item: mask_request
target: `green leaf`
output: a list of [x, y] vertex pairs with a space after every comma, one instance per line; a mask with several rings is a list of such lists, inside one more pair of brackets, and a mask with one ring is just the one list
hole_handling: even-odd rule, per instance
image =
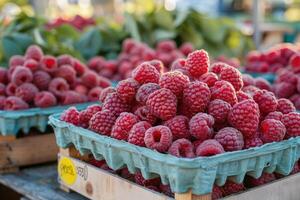
[[18, 42], [13, 40], [10, 36], [4, 36], [2, 40], [2, 45], [4, 53], [5, 56], [7, 60], [12, 56], [15, 55], [22, 55], [24, 53], [23, 49], [19, 44]]
[[33, 40], [31, 36], [27, 34], [19, 33], [15, 32], [17, 33], [12, 33], [10, 36], [12, 40], [13, 40], [17, 43], [18, 43], [20, 47], [24, 50], [30, 45], [33, 43]]
[[174, 22], [174, 26], [177, 27], [181, 25], [187, 18], [189, 14], [189, 10], [187, 9], [185, 9], [181, 11], [176, 13], [176, 17]]
[[153, 34], [154, 37], [156, 41], [157, 41], [168, 39], [174, 39], [176, 35], [176, 33], [175, 32], [159, 29], [158, 29], [154, 31]]
[[125, 26], [127, 30], [130, 34], [132, 38], [138, 41], [141, 41], [141, 39], [138, 29], [136, 22], [133, 17], [133, 16], [128, 13], [125, 13]]
[[154, 17], [156, 24], [162, 28], [167, 29], [169, 30], [174, 28], [174, 26], [172, 25], [174, 25], [171, 13], [165, 10], [161, 9], [159, 10], [155, 13]]

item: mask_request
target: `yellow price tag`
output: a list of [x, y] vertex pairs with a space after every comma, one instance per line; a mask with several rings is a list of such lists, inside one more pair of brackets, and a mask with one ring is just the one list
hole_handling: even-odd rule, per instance
[[65, 183], [65, 184], [70, 185], [74, 184], [77, 178], [76, 168], [74, 164], [71, 159], [64, 157], [60, 159], [58, 165], [58, 171], [60, 179]]

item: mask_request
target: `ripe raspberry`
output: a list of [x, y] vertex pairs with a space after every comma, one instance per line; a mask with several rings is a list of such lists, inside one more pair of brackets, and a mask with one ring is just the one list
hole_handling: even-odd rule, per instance
[[99, 80], [98, 86], [103, 87], [101, 88], [105, 88], [111, 86], [111, 84], [110, 80], [102, 76], [98, 76], [98, 82]]
[[198, 80], [205, 83], [210, 87], [212, 87], [215, 83], [216, 82], [218, 81], [218, 77], [215, 73], [211, 72], [208, 72], [206, 73], [201, 76], [200, 77]]
[[60, 66], [57, 70], [55, 74], [57, 76], [55, 77], [60, 77], [64, 79], [70, 84], [74, 83], [76, 78], [76, 72], [72, 66], [68, 65], [64, 65]]
[[208, 110], [208, 114], [210, 114], [214, 119], [216, 123], [223, 123], [227, 121], [227, 117], [229, 112], [231, 109], [231, 105], [228, 103], [224, 101], [219, 99], [215, 99], [209, 103]]
[[98, 112], [91, 117], [89, 124], [89, 129], [97, 133], [105, 135], [110, 135], [111, 133], [112, 128], [116, 120], [116, 115], [109, 110], [103, 110], [103, 106], [102, 108], [102, 111]]
[[41, 69], [45, 71], [50, 73], [55, 72], [58, 67], [56, 58], [52, 56], [48, 55], [47, 55], [43, 57], [41, 61]]
[[33, 59], [37, 61], [40, 61], [41, 60], [43, 56], [43, 52], [41, 48], [39, 46], [35, 45], [32, 45], [28, 47], [25, 53], [25, 58], [28, 59]]
[[272, 119], [267, 119], [263, 121], [262, 121], [260, 125], [261, 138], [264, 143], [277, 142], [282, 141], [286, 133], [286, 129], [285, 127], [280, 121]]
[[159, 81], [160, 74], [159, 73], [154, 66], [153, 66], [146, 62], [145, 62], [141, 64], [136, 68], [132, 71], [132, 76], [135, 80], [141, 84], [148, 83], [158, 83]]
[[134, 175], [135, 182], [140, 185], [145, 186], [159, 186], [161, 181], [160, 182], [160, 178], [146, 179], [142, 176], [142, 173], [138, 171], [138, 173], [137, 171]]
[[24, 101], [20, 98], [19, 97], [11, 96], [9, 97], [7, 97], [4, 102], [4, 110], [15, 110], [28, 109], [29, 107], [29, 105]]
[[221, 144], [216, 140], [213, 139], [209, 139], [204, 141], [197, 147], [196, 151], [196, 155], [199, 156], [204, 156], [204, 157], [208, 156], [212, 156], [218, 154], [224, 153], [225, 152]]
[[171, 189], [169, 185], [165, 185], [161, 184], [159, 186], [160, 191], [167, 196], [172, 197], [173, 199], [174, 195], [174, 194]]
[[73, 61], [74, 61], [73, 64], [74, 62], [73, 66], [75, 71], [76, 71], [76, 75], [78, 76], [82, 76], [87, 70], [87, 69], [86, 65], [85, 65], [79, 61], [80, 60], [74, 58]]
[[164, 64], [159, 60], [152, 60], [148, 62], [150, 65], [154, 66], [159, 73], [162, 74], [164, 70]]
[[274, 89], [274, 92], [278, 98], [289, 98], [291, 96], [295, 93], [296, 89], [295, 85], [289, 83], [283, 82], [282, 82], [280, 83], [274, 84], [273, 91]]
[[103, 89], [99, 97], [100, 102], [102, 102], [103, 103], [108, 95], [112, 93], [116, 92], [115, 88], [111, 87], [106, 87], [108, 88]]
[[69, 65], [73, 66], [74, 63], [72, 62], [74, 62], [72, 57], [70, 55], [64, 54], [62, 55], [60, 55], [57, 59], [57, 63], [59, 67], [63, 65]]
[[273, 111], [275, 112], [271, 112], [263, 119], [272, 119], [276, 120], [281, 121], [282, 117], [283, 117], [283, 113], [282, 113], [278, 111]]
[[[297, 110], [300, 110], [300, 94], [295, 94], [288, 99], [293, 103]], [[300, 81], [299, 82], [300, 84]]]
[[[78, 93], [83, 95], [87, 95], [89, 90], [88, 89], [87, 87], [81, 84], [79, 84], [75, 86], [74, 91]], [[101, 93], [99, 94], [98, 95], [99, 98], [102, 92], [102, 88], [101, 89]], [[95, 93], [93, 91], [92, 95], [93, 97]], [[100, 98], [96, 99], [99, 100], [99, 99]], [[97, 86], [96, 88], [98, 88]], [[97, 89], [96, 91], [98, 91]]]
[[82, 110], [79, 114], [79, 118], [80, 126], [85, 127], [83, 128], [88, 128], [90, 119], [91, 119], [93, 115], [102, 110], [102, 107], [99, 105], [95, 104], [95, 105], [88, 106], [85, 110]]
[[294, 72], [287, 69], [282, 69], [276, 74], [277, 76], [275, 82], [276, 83], [284, 82], [289, 83], [293, 85], [297, 84], [297, 79], [298, 79], [296, 74]]
[[259, 119], [260, 115], [258, 106], [255, 102], [254, 100], [245, 100], [243, 101], [238, 103], [234, 105], [232, 109], [229, 113], [228, 118], [229, 123], [235, 128], [242, 132], [243, 136], [246, 138], [250, 138], [254, 136], [258, 128], [259, 124]]
[[176, 49], [176, 43], [172, 40], [162, 40], [164, 41], [160, 41], [157, 45], [156, 48], [158, 51], [169, 52]]
[[18, 55], [16, 55], [12, 56], [9, 60], [9, 66], [10, 68], [18, 66], [22, 66], [24, 64], [25, 60], [26, 59], [22, 56]]
[[31, 82], [33, 79], [33, 75], [31, 71], [27, 68], [22, 66], [19, 66], [13, 71], [11, 79], [13, 83], [17, 84], [15, 85], [20, 85], [27, 82]]
[[129, 133], [129, 132], [133, 126], [135, 124], [138, 122], [138, 118], [134, 114], [126, 112], [124, 112], [120, 114], [115, 123], [112, 130], [111, 135], [112, 137], [117, 139], [119, 140], [123, 140], [127, 141]]
[[105, 60], [104, 58], [100, 56], [97, 56], [92, 58], [88, 61], [88, 65], [89, 69], [93, 70], [97, 72], [101, 71], [102, 70], [104, 65], [105, 65]]
[[269, 174], [271, 173], [263, 173], [260, 177], [256, 179], [252, 177], [248, 176], [247, 176], [245, 181], [247, 185], [247, 186], [252, 187], [260, 186], [273, 181], [277, 179], [276, 178], [274, 174], [273, 173]]
[[217, 133], [214, 138], [214, 139], [218, 141], [223, 147], [225, 151], [234, 151], [243, 149], [244, 143], [243, 136], [241, 133], [241, 132], [234, 128], [230, 127], [226, 127], [217, 132], [219, 133]]
[[0, 84], [0, 96], [5, 96], [6, 94], [6, 88], [5, 84], [1, 83]]
[[251, 75], [247, 74], [242, 74], [242, 79], [244, 84], [243, 87], [245, 87], [251, 85], [255, 85], [255, 80]]
[[144, 141], [146, 145], [146, 147], [152, 149], [156, 150], [160, 152], [165, 152], [168, 150], [172, 143], [172, 135], [171, 131], [168, 127], [160, 125], [158, 126], [152, 127], [148, 129], [145, 133]]
[[48, 89], [48, 90], [54, 94], [54, 95], [58, 96], [62, 96], [65, 92], [69, 90], [69, 86], [67, 82], [67, 81], [62, 78], [54, 78], [54, 80], [53, 78], [49, 84]]
[[214, 123], [214, 119], [212, 116], [205, 113], [199, 113], [192, 117], [192, 118], [189, 123], [190, 133], [192, 136], [199, 140], [203, 140], [211, 138], [213, 131], [212, 127]]
[[128, 141], [129, 143], [144, 147], [146, 146], [144, 140], [146, 129], [147, 131], [150, 127], [151, 129], [151, 124], [145, 121], [141, 121], [137, 123], [133, 125], [133, 126], [129, 132]]
[[146, 121], [151, 124], [154, 125], [157, 120], [157, 118], [153, 115], [152, 115], [147, 107], [148, 106], [142, 106], [138, 108], [137, 108], [134, 113], [137, 116], [140, 121]]
[[277, 106], [277, 102], [276, 98], [273, 93], [266, 90], [260, 90], [256, 92], [255, 92], [253, 96], [254, 101], [258, 104], [260, 111], [260, 112], [262, 115], [266, 115], [271, 112], [276, 111]]
[[212, 200], [214, 200], [221, 199], [223, 196], [221, 187], [215, 185], [213, 186], [212, 195]]
[[232, 85], [228, 82], [223, 80], [219, 81], [217, 81], [211, 89], [211, 100], [218, 99], [220, 99], [227, 102], [232, 106], [237, 103], [237, 99], [236, 95], [235, 90]]
[[216, 74], [220, 74], [221, 70], [228, 67], [228, 65], [226, 63], [222, 62], [215, 62], [217, 63], [213, 63], [211, 66], [211, 72], [215, 73]]
[[278, 111], [284, 114], [287, 114], [291, 112], [295, 112], [296, 110], [295, 106], [293, 104], [290, 100], [283, 98], [279, 99], [277, 101], [278, 104], [277, 107], [277, 111]]
[[199, 81], [193, 81], [195, 82], [191, 82], [184, 88], [183, 93], [183, 104], [188, 107], [189, 110], [192, 114], [193, 115], [199, 112], [203, 112], [206, 108], [209, 102], [210, 98], [210, 91], [207, 85], [207, 84], [204, 83]]
[[190, 138], [189, 127], [189, 120], [187, 117], [180, 115], [178, 115], [170, 119], [169, 120], [164, 122], [163, 125], [169, 127], [171, 131], [173, 136], [173, 140], [181, 139], [182, 138], [186, 138], [186, 139]]
[[15, 94], [15, 90], [16, 92], [17, 85], [11, 82], [12, 83], [9, 83], [6, 87], [5, 91], [7, 96], [14, 96]]
[[38, 88], [34, 85], [31, 83], [23, 83], [23, 84], [16, 88], [15, 95], [16, 96], [22, 99], [26, 102], [29, 103], [34, 100], [35, 95], [38, 93]]
[[249, 85], [251, 86], [247, 86], [243, 88], [242, 87], [242, 91], [249, 95], [249, 96], [253, 97], [253, 96], [256, 92], [260, 90], [260, 89], [255, 86], [253, 86]]
[[6, 97], [2, 96], [0, 96], [0, 110], [3, 110], [4, 109]]
[[188, 140], [184, 138], [180, 139], [179, 139], [173, 142], [168, 151], [168, 153], [177, 157], [190, 158], [191, 158], [195, 157], [193, 144]]
[[243, 183], [238, 184], [228, 180], [222, 188], [221, 187], [223, 197], [232, 194], [242, 191], [246, 189], [244, 185], [243, 184]]
[[192, 53], [194, 49], [193, 44], [189, 43], [190, 42], [186, 42], [182, 44], [179, 49], [183, 55], [184, 54], [186, 56], [188, 56], [188, 54]]
[[128, 78], [128, 79], [123, 80], [119, 82], [116, 88], [116, 91], [119, 97], [123, 102], [130, 103], [134, 100], [136, 94], [138, 89], [139, 89], [139, 83], [133, 79], [132, 78]]
[[136, 99], [138, 102], [142, 104], [146, 104], [146, 102], [148, 98], [149, 95], [155, 91], [160, 89], [160, 86], [158, 84], [154, 83], [145, 83], [147, 84], [143, 84], [138, 90], [136, 94]]
[[100, 87], [95, 87], [91, 89], [88, 93], [88, 101], [98, 101], [99, 99], [100, 94], [101, 94], [103, 89]]
[[185, 75], [178, 71], [171, 71], [165, 73], [160, 77], [159, 84], [161, 88], [165, 88], [168, 89], [179, 98], [181, 97], [184, 89], [189, 83], [189, 78]]
[[244, 100], [251, 99], [253, 98], [248, 94], [242, 91], [238, 91], [237, 93], [236, 91], [236, 95], [239, 103], [240, 102]]
[[130, 38], [128, 38], [124, 40], [122, 44], [122, 51], [128, 53], [129, 53], [134, 46], [136, 46], [136, 43], [138, 43], [134, 40]]
[[[187, 70], [186, 66], [185, 63], [186, 65], [186, 60], [183, 58], [179, 58], [174, 61], [173, 62], [171, 65], [171, 71], [176, 71], [174, 70], [182, 71], [182, 70], [187, 72], [188, 73], [186, 70]], [[185, 73], [184, 73], [185, 75], [187, 74]]]
[[295, 112], [291, 112], [287, 114], [284, 114], [282, 118], [282, 122], [285, 126], [287, 131], [286, 134], [286, 138], [295, 137], [300, 135], [300, 114]]
[[130, 111], [131, 106], [125, 103], [118, 97], [117, 93], [110, 93], [106, 98], [103, 104], [103, 108], [104, 110], [108, 110], [113, 114], [116, 116], [117, 116], [123, 112], [127, 112]]
[[121, 177], [130, 181], [134, 182], [134, 174], [131, 174], [127, 167], [124, 168], [117, 171], [120, 171], [118, 173]]
[[57, 104], [57, 100], [55, 96], [50, 92], [44, 91], [40, 92], [38, 92], [35, 97], [34, 100], [34, 105], [38, 107], [44, 108], [54, 106]]
[[236, 69], [235, 68], [228, 65], [229, 66], [221, 70], [220, 75], [220, 80], [224, 80], [227, 81], [232, 84], [236, 91], [239, 91], [243, 86], [243, 82], [241, 73]]
[[258, 137], [254, 137], [254, 138], [245, 139], [244, 144], [244, 149], [246, 149], [254, 147], [258, 147], [263, 145], [263, 141], [259, 138]]
[[79, 125], [79, 114], [78, 110], [74, 107], [71, 107], [69, 108], [63, 112], [64, 113], [60, 116], [60, 120], [70, 123], [71, 123], [77, 126]]
[[87, 71], [82, 75], [81, 80], [82, 78], [82, 83], [89, 88], [94, 88], [92, 87], [97, 86], [99, 85], [99, 81], [98, 77], [99, 78], [97, 74], [96, 73], [96, 72], [89, 70]]
[[78, 93], [74, 91], [67, 91], [63, 93], [60, 97], [61, 98], [60, 101], [62, 105], [68, 105], [73, 104], [82, 103], [87, 101], [87, 97]]
[[33, 84], [34, 84], [41, 90], [45, 90], [47, 89], [49, 84], [51, 80], [51, 76], [46, 72], [42, 71], [36, 71], [35, 73], [34, 71], [33, 78], [33, 82], [32, 80]]
[[268, 81], [262, 78], [256, 78], [255, 81], [255, 86], [260, 89], [264, 89], [270, 91], [271, 91], [272, 86], [271, 85]]
[[289, 62], [290, 66], [294, 68], [295, 69], [299, 69], [300, 67], [300, 54], [298, 53], [297, 53], [292, 56], [291, 57], [289, 60]]
[[205, 50], [197, 50], [189, 54], [186, 60], [186, 66], [188, 70], [192, 77], [196, 78], [208, 72], [209, 64], [210, 66], [208, 54]]
[[3, 68], [0, 68], [0, 83], [6, 84], [8, 80], [7, 73], [7, 69]]
[[29, 69], [33, 72], [37, 70], [38, 70], [39, 66], [39, 64], [36, 60], [32, 59], [29, 59], [25, 61], [23, 65], [25, 67]]
[[150, 113], [151, 113], [155, 116], [163, 120], [167, 120], [175, 116], [176, 115], [177, 107], [177, 101], [176, 97], [170, 90], [163, 88], [158, 90], [157, 90], [150, 94], [147, 100], [146, 104], [149, 109]]

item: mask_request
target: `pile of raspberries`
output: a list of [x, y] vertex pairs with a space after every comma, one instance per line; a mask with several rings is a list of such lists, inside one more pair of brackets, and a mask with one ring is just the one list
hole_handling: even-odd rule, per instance
[[33, 45], [28, 48], [24, 56], [16, 55], [11, 57], [8, 69], [0, 68], [0, 110], [17, 110], [26, 109], [30, 107], [39, 107], [43, 108], [58, 105], [66, 105], [91, 101], [97, 101], [103, 89], [111, 85], [110, 81], [106, 78], [99, 75], [93, 71], [88, 69], [88, 67], [75, 58], [68, 55], [62, 55], [56, 58], [50, 55], [45, 55], [39, 46]]
[[127, 39], [123, 41], [121, 53], [118, 56], [116, 60], [107, 60], [100, 56], [95, 57], [89, 60], [88, 67], [103, 76], [112, 80], [119, 81], [127, 78], [131, 76], [132, 70], [141, 63], [145, 61], [152, 61], [154, 64], [162, 62], [165, 67], [164, 71], [169, 70], [174, 60], [182, 58], [186, 56], [194, 50], [193, 45], [189, 43], [185, 43], [180, 46], [180, 48], [177, 48], [176, 43], [172, 40], [166, 40], [158, 42], [155, 49], [153, 49], [144, 43], [138, 42], [132, 39]]

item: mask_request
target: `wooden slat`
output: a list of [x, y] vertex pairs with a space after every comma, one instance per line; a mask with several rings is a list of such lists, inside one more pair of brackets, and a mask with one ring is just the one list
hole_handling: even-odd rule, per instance
[[0, 143], [3, 142], [7, 142], [16, 140], [16, 136], [4, 136], [0, 135]]
[[65, 148], [59, 148], [60, 155], [68, 156], [74, 158], [79, 159], [83, 161], [89, 161], [91, 159], [90, 155], [86, 154], [87, 155], [81, 155], [79, 151], [73, 146], [72, 146], [68, 148], [63, 149]]
[[175, 193], [175, 199], [178, 200], [211, 200], [211, 194], [201, 195], [193, 195], [191, 191], [191, 189], [189, 192], [181, 194], [177, 193]]

